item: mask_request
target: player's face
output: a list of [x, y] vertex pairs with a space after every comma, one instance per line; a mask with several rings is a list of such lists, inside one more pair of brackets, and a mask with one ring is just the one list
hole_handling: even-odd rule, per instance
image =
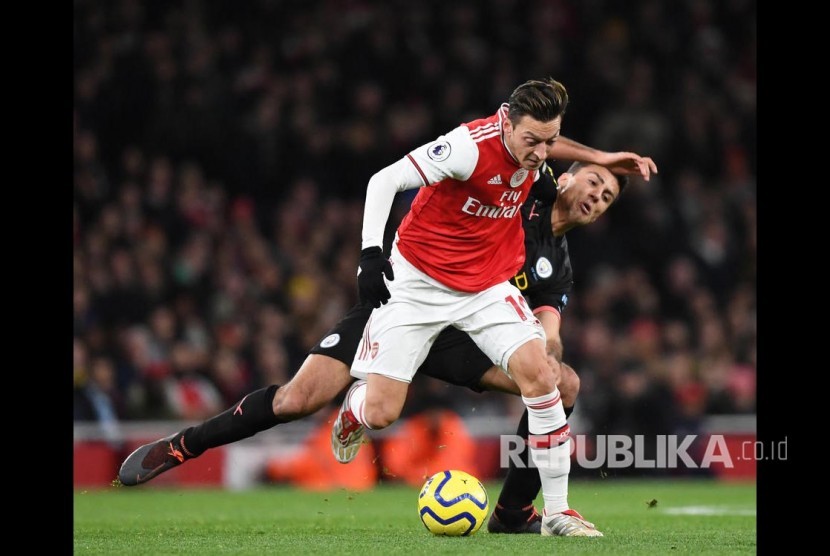
[[559, 178], [560, 196], [567, 209], [566, 213], [571, 225], [584, 225], [592, 223], [608, 209], [619, 194], [619, 184], [616, 178], [607, 168], [597, 165], [588, 165], [578, 169], [574, 175], [566, 173]]
[[509, 119], [505, 120], [505, 141], [510, 151], [516, 158], [522, 167], [528, 170], [538, 170], [545, 160], [548, 149], [555, 141], [559, 137], [562, 119], [561, 115], [550, 122], [541, 122], [525, 114], [514, 126]]

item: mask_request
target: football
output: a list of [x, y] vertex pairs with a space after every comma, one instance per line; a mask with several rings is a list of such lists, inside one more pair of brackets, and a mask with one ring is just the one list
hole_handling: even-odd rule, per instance
[[468, 536], [477, 532], [488, 516], [489, 504], [487, 492], [481, 482], [475, 477], [463, 471], [457, 470], [446, 470], [435, 474], [426, 480], [419, 494], [418, 507], [421, 520], [427, 529], [435, 535], [454, 536]]

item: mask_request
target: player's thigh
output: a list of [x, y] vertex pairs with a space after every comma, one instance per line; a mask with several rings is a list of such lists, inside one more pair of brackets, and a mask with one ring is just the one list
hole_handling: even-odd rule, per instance
[[416, 371], [426, 357], [433, 340], [439, 333], [441, 324], [428, 323], [424, 324], [406, 322], [405, 311], [403, 310], [396, 314], [392, 310], [387, 314], [391, 317], [390, 321], [372, 318], [367, 324], [363, 339], [356, 353], [351, 369], [352, 376], [359, 378], [367, 378], [372, 373], [386, 376], [399, 381], [410, 382]]
[[352, 379], [349, 373], [349, 367], [341, 361], [328, 356], [316, 354], [309, 354], [295, 376], [285, 385], [278, 390], [274, 399], [274, 411], [277, 416], [289, 418], [297, 418], [311, 414], [326, 406], [336, 398], [338, 394], [350, 384]]
[[366, 324], [352, 364], [352, 377], [365, 378], [372, 373], [384, 375], [400, 381], [409, 382], [426, 357], [431, 345], [442, 329], [448, 325], [453, 314], [453, 304], [457, 303], [458, 294], [431, 284], [404, 260], [395, 267], [395, 279], [390, 286], [392, 296], [387, 304], [374, 309]]
[[545, 333], [541, 323], [532, 313], [518, 289], [506, 282], [489, 289], [476, 296], [475, 303], [470, 305], [468, 313], [457, 324], [458, 328], [466, 331], [486, 355], [504, 369], [509, 372], [509, 361], [514, 352], [523, 345], [533, 340], [545, 341]]
[[557, 378], [546, 354], [544, 341], [536, 338], [522, 344], [510, 355], [508, 366], [509, 373], [518, 386], [523, 396], [528, 397], [536, 397], [548, 394], [556, 387]]

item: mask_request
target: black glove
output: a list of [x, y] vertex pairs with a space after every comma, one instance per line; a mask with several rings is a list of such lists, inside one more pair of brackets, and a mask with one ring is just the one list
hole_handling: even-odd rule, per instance
[[358, 283], [360, 300], [364, 303], [368, 303], [377, 308], [386, 303], [390, 297], [390, 293], [384, 281], [383, 274], [389, 280], [394, 280], [394, 275], [392, 266], [388, 259], [384, 256], [380, 247], [376, 246], [362, 249], [358, 271]]

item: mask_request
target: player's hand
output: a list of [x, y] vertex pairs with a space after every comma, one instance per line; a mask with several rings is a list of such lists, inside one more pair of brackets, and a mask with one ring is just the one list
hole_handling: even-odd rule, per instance
[[658, 173], [657, 167], [653, 160], [649, 157], [644, 157], [632, 152], [615, 152], [611, 153], [604, 153], [600, 164], [607, 167], [613, 173], [620, 175], [641, 175], [645, 181], [649, 181], [651, 173]]
[[358, 280], [359, 294], [361, 302], [368, 303], [377, 308], [388, 302], [391, 295], [384, 281], [384, 274], [388, 280], [394, 280], [394, 275], [391, 263], [383, 254], [381, 248], [374, 246], [362, 250], [357, 276]]

